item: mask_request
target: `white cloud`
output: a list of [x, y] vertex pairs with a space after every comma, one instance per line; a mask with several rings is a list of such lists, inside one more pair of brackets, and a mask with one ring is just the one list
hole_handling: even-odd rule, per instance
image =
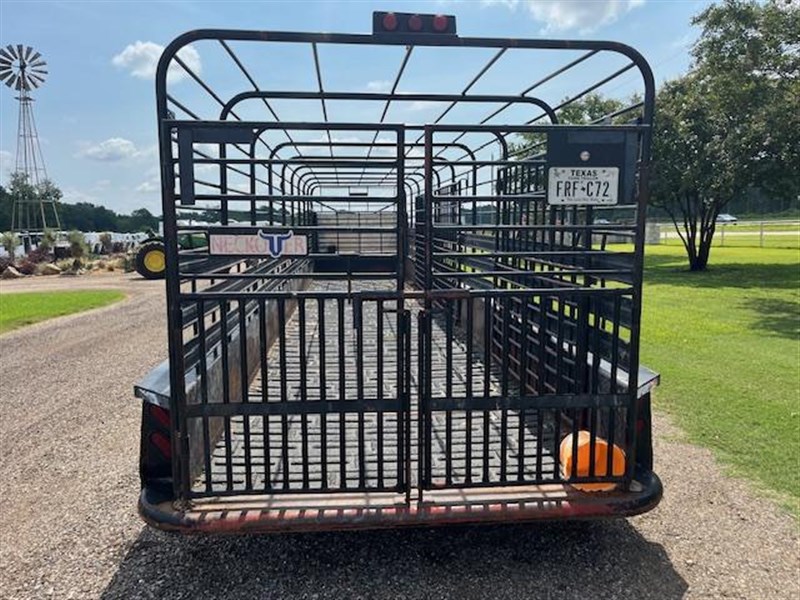
[[96, 203], [97, 201], [97, 197], [74, 188], [66, 188], [62, 190], [62, 200], [63, 202], [72, 204], [81, 202]]
[[152, 157], [155, 153], [156, 147], [139, 148], [131, 141], [124, 138], [114, 137], [98, 143], [86, 143], [82, 144], [83, 148], [79, 151], [78, 156], [92, 160], [104, 162], [116, 162], [128, 159], [133, 159], [145, 157]]
[[151, 179], [143, 182], [134, 189], [140, 193], [154, 193], [160, 190], [160, 182], [155, 179]]
[[390, 91], [391, 87], [391, 82], [384, 80], [375, 80], [373, 81], [369, 81], [366, 86], [367, 90], [371, 92], [377, 92], [381, 93]]
[[[150, 41], [145, 42], [137, 41], [128, 45], [118, 54], [112, 58], [112, 64], [116, 67], [130, 71], [131, 76], [143, 79], [152, 79], [155, 75], [158, 61], [165, 47]], [[187, 46], [178, 51], [177, 55], [195, 74], [200, 74], [202, 68], [199, 53], [192, 46]], [[168, 71], [167, 78], [169, 82], [177, 82], [189, 76], [186, 72], [177, 62], [172, 61]]]
[[413, 111], [424, 111], [435, 107], [443, 105], [441, 102], [431, 101], [422, 101], [418, 100], [416, 101], [412, 101], [408, 106], [408, 110]]
[[481, 0], [485, 6], [501, 5], [515, 11], [520, 6], [524, 6], [535, 20], [544, 23], [543, 33], [558, 31], [577, 30], [581, 33], [587, 33], [614, 22], [631, 10], [644, 4], [644, 0], [573, 0], [569, 1], [557, 0]]
[[4, 150], [0, 150], [0, 174], [4, 175], [11, 172], [14, 168], [14, 159], [11, 152]]

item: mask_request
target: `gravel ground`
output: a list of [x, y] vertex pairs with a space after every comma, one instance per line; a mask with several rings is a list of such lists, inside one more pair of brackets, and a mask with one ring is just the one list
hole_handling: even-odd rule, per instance
[[130, 299], [110, 307], [54, 320], [0, 336], [0, 496], [4, 501], [0, 517], [0, 598], [20, 598], [350, 598], [799, 598], [800, 594], [800, 542], [797, 523], [770, 502], [755, 495], [747, 484], [725, 476], [706, 450], [682, 442], [680, 432], [663, 416], [656, 417], [656, 467], [666, 486], [664, 502], [653, 512], [633, 519], [609, 522], [548, 524], [238, 538], [180, 538], [145, 528], [135, 513], [139, 403], [132, 398], [131, 385], [166, 356], [162, 283], [109, 274], [72, 280], [57, 278], [2, 282], [2, 290], [114, 287], [127, 291]]

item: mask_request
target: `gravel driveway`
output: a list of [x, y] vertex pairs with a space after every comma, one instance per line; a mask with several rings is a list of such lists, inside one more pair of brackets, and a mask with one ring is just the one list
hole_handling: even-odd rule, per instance
[[322, 598], [722, 598], [800, 598], [800, 539], [796, 522], [765, 500], [754, 495], [745, 483], [725, 477], [706, 450], [682, 443], [680, 432], [663, 417], [656, 417], [656, 467], [665, 484], [665, 499], [654, 512], [625, 521], [322, 534], [251, 538], [181, 538], [146, 529], [136, 515], [139, 403], [132, 398], [131, 385], [166, 356], [162, 283], [111, 274], [74, 279], [56, 278], [2, 282], [2, 290], [109, 287], [125, 290], [130, 298], [117, 305], [36, 325], [0, 336], [0, 527], [0, 597], [5, 598]]

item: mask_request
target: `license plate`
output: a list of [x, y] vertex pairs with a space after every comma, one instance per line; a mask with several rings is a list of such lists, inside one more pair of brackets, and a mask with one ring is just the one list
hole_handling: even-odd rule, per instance
[[547, 196], [549, 205], [614, 205], [618, 203], [618, 195], [619, 167], [551, 167], [549, 170]]

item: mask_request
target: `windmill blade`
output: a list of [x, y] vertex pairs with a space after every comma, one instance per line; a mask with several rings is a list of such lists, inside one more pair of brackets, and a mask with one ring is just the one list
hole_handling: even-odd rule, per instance
[[[12, 59], [9, 57], [5, 57], [7, 56], [4, 55], [0, 56], [0, 65], [8, 66], [10, 67], [12, 63]], [[3, 49], [0, 49], [0, 53], [2, 53]]]
[[47, 65], [46, 61], [42, 60], [39, 60], [35, 62], [28, 62], [28, 67], [33, 68]]
[[6, 46], [7, 53], [8, 53], [12, 60], [12, 61], [17, 58], [16, 55], [14, 48], [11, 44], [10, 44]]
[[16, 74], [12, 74], [5, 83], [10, 88], [14, 89], [17, 77], [17, 75]]
[[44, 78], [36, 75], [31, 74], [31, 84], [32, 82], [37, 89], [40, 86], [44, 83]]
[[37, 52], [35, 52], [28, 60], [29, 63], [32, 63], [39, 59], [41, 57], [41, 53]]
[[25, 60], [26, 62], [30, 62], [30, 57], [34, 49], [30, 46], [26, 46], [25, 49]]
[[0, 70], [4, 70], [11, 69], [11, 63], [0, 59]]
[[14, 87], [14, 89], [21, 91], [23, 89], [24, 85], [24, 81], [22, 77], [18, 76], [17, 75], [16, 81]]
[[37, 70], [32, 72], [36, 74], [42, 76], [49, 74], [50, 73], [46, 70]]
[[23, 57], [23, 45], [18, 43], [16, 47], [17, 51], [16, 57], [21, 61], [24, 60]]
[[12, 55], [4, 48], [0, 47], [0, 60], [6, 61], [10, 63], [14, 60], [13, 59]]
[[7, 71], [0, 71], [0, 81], [4, 81], [13, 74], [10, 70], [5, 70]]

